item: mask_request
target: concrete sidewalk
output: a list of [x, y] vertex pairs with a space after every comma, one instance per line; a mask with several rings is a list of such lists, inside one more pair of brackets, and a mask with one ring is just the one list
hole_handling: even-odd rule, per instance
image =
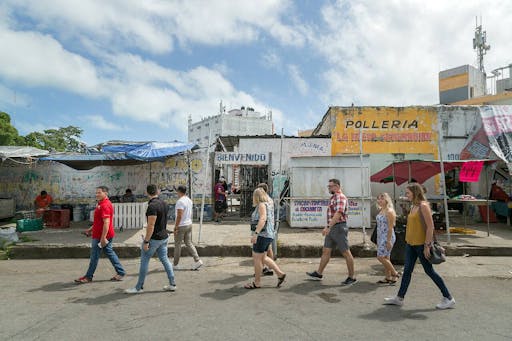
[[[71, 227], [66, 229], [46, 228], [40, 231], [21, 233], [31, 241], [18, 243], [8, 249], [9, 258], [24, 259], [77, 258], [89, 258], [90, 238], [84, 236], [80, 232], [87, 228], [90, 223], [86, 221], [80, 222], [71, 222]], [[245, 222], [227, 222], [220, 224], [209, 222], [203, 224], [201, 231], [198, 223], [194, 223], [193, 234], [193, 240], [201, 256], [235, 257], [239, 256], [250, 257], [251, 252], [249, 224]], [[449, 246], [446, 242], [448, 236], [444, 233], [438, 233], [438, 239], [446, 247], [448, 256], [512, 256], [512, 227], [497, 223], [490, 224], [490, 236], [487, 236], [487, 224], [468, 224], [468, 228], [474, 229], [477, 234], [451, 234], [451, 242]], [[286, 223], [282, 223], [279, 233], [278, 244], [278, 257], [320, 257], [323, 240], [320, 229], [304, 229], [290, 228]], [[123, 258], [135, 258], [140, 256], [140, 248], [142, 229], [117, 231], [114, 240], [114, 247], [119, 256]], [[362, 229], [351, 229], [349, 235], [352, 253], [357, 257], [376, 257], [375, 247], [369, 240], [372, 230], [367, 228], [366, 235], [366, 246], [363, 242], [363, 234]], [[174, 243], [172, 236], [169, 245], [169, 254], [172, 258]], [[0, 225], [0, 227], [14, 226], [13, 223]], [[455, 223], [452, 227], [459, 227], [463, 225]], [[174, 226], [169, 225], [169, 231]], [[182, 247], [183, 253], [187, 251]], [[199, 242], [199, 231], [201, 234]]]

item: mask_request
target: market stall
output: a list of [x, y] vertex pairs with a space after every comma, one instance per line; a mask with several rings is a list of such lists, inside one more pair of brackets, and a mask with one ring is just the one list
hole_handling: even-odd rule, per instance
[[368, 227], [370, 220], [370, 208], [371, 200], [369, 174], [369, 161], [367, 156], [351, 156], [319, 157], [299, 157], [291, 158], [289, 162], [290, 184], [290, 209], [287, 215], [287, 220], [291, 228], [316, 227], [324, 227], [326, 223], [327, 209], [330, 195], [326, 187], [329, 179], [336, 178], [340, 180], [344, 193], [348, 199], [348, 217], [347, 226], [352, 227]]
[[[393, 193], [396, 201], [395, 184], [400, 185], [407, 182], [417, 182], [421, 184], [435, 175], [449, 171], [456, 168], [461, 168], [461, 181], [472, 182], [477, 182], [479, 181], [482, 168], [498, 161], [496, 160], [464, 160], [444, 162], [436, 160], [406, 160], [393, 163], [370, 177], [370, 181], [384, 183], [393, 182]], [[444, 210], [448, 213], [448, 203], [458, 203], [465, 206], [469, 203], [476, 203], [481, 205], [485, 205], [487, 212], [487, 217], [489, 217], [489, 207], [492, 201], [487, 198], [479, 200], [471, 199], [467, 197], [462, 197], [454, 199], [447, 197], [445, 191], [445, 186], [444, 186], [442, 195], [433, 199], [444, 203]], [[486, 193], [489, 193], [489, 182], [486, 169], [484, 178], [486, 189]], [[449, 220], [447, 219], [446, 227], [448, 235], [448, 240], [450, 240]], [[488, 237], [490, 233], [489, 220], [487, 218], [487, 223]]]

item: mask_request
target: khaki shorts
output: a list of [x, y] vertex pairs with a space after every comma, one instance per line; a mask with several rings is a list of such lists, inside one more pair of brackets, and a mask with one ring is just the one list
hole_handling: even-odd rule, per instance
[[336, 246], [342, 253], [349, 249], [348, 236], [348, 228], [346, 222], [345, 222], [335, 224], [330, 230], [328, 236], [325, 236], [324, 245], [325, 248], [334, 249]]

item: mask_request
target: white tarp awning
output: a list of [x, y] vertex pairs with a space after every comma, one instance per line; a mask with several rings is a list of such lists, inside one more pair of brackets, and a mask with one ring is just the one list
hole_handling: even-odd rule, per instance
[[47, 155], [50, 153], [45, 150], [39, 149], [34, 147], [20, 146], [0, 146], [0, 157], [2, 161], [10, 158], [28, 158]]

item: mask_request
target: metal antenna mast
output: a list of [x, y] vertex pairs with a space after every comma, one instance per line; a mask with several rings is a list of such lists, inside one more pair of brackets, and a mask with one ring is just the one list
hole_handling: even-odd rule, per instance
[[[481, 71], [485, 73], [484, 65], [483, 60], [484, 56], [490, 48], [490, 45], [486, 45], [486, 31], [482, 31], [482, 24], [478, 25], [478, 18], [476, 18], [475, 36], [473, 39], [473, 49], [477, 50], [478, 68]], [[480, 18], [480, 22], [482, 21]]]

